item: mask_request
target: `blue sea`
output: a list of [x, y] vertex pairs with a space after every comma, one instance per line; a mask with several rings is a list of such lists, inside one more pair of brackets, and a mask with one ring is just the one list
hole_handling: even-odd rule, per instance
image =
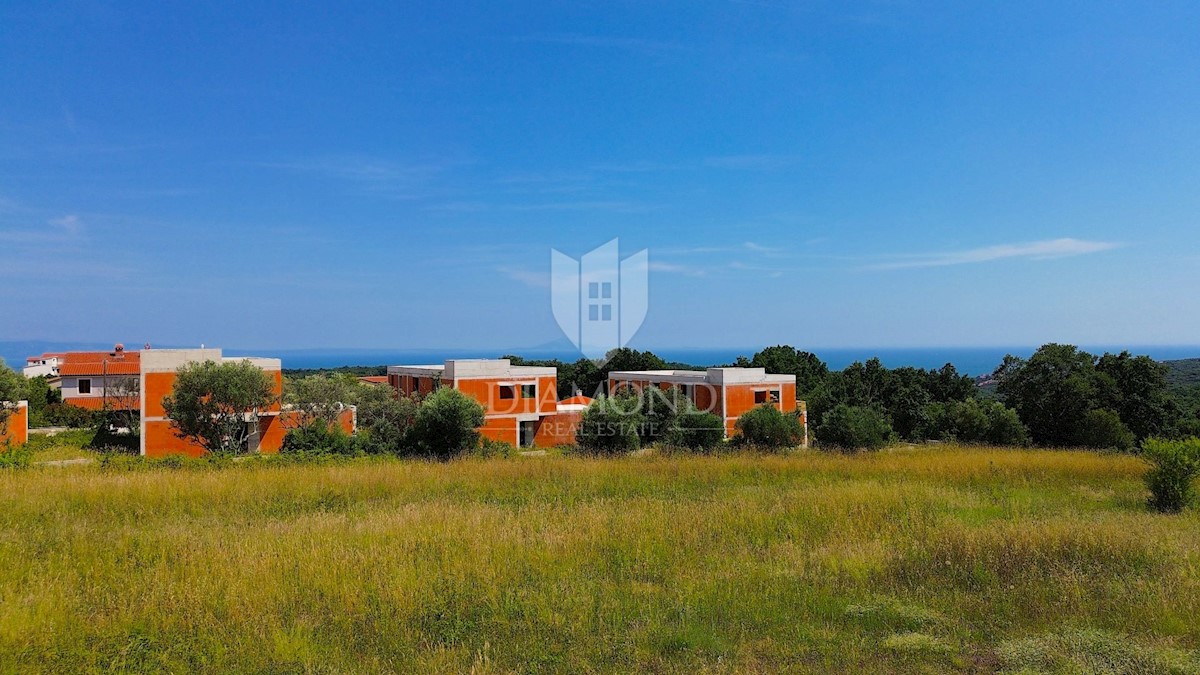
[[[579, 353], [564, 349], [458, 350], [413, 349], [409, 350], [246, 350], [226, 349], [226, 355], [270, 355], [282, 358], [284, 367], [293, 369], [414, 364], [437, 364], [451, 358], [493, 358], [506, 354], [515, 354], [531, 359], [559, 359], [570, 363], [582, 357]], [[908, 366], [922, 368], [939, 368], [950, 362], [962, 373], [973, 376], [991, 373], [1001, 362], [1007, 353], [1026, 358], [1036, 350], [1035, 346], [1022, 347], [920, 348], [818, 348], [809, 349], [827, 363], [831, 369], [840, 370], [855, 362], [877, 357], [889, 368]], [[731, 364], [740, 356], [751, 357], [759, 348], [699, 349], [650, 348], [653, 352], [664, 359], [702, 367]], [[1200, 358], [1200, 346], [1090, 346], [1082, 348], [1092, 353], [1119, 352], [1126, 349], [1135, 354], [1146, 354], [1158, 360]]]
[[[555, 345], [521, 349], [320, 349], [286, 350], [266, 348], [246, 349], [226, 348], [225, 353], [231, 356], [274, 356], [282, 359], [285, 369], [330, 368], [344, 366], [362, 366], [436, 364], [451, 358], [494, 358], [506, 354], [515, 354], [531, 359], [559, 359], [571, 363], [582, 356], [568, 347]], [[974, 376], [991, 373], [1007, 353], [1026, 358], [1036, 350], [1035, 346], [996, 347], [860, 348], [808, 348], [835, 370], [840, 370], [856, 361], [864, 361], [877, 356], [888, 367], [938, 368], [950, 362], [962, 373]], [[667, 360], [702, 367], [731, 364], [740, 356], [751, 357], [760, 347], [707, 349], [648, 347], [654, 353]], [[24, 342], [0, 342], [0, 356], [15, 368], [23, 365], [25, 357], [46, 351], [111, 348], [111, 344], [59, 343], [28, 341]], [[1093, 354], [1126, 350], [1136, 354], [1146, 354], [1158, 360], [1200, 358], [1200, 346], [1124, 346], [1102, 345], [1082, 347]], [[638, 350], [648, 348], [637, 344]]]

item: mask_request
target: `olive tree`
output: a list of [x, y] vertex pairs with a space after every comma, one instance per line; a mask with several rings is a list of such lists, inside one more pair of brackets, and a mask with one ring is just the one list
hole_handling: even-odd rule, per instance
[[276, 401], [273, 381], [264, 371], [248, 361], [222, 362], [205, 361], [184, 365], [178, 371], [171, 395], [162, 400], [167, 416], [173, 423], [179, 436], [195, 442], [212, 453], [238, 453], [246, 450], [260, 412]]
[[305, 377], [285, 380], [283, 403], [301, 414], [292, 418], [302, 425], [318, 422], [331, 426], [337, 424], [340, 416], [346, 405], [354, 402], [359, 390], [367, 387], [356, 380], [340, 375], [311, 375]]
[[479, 429], [484, 423], [485, 412], [483, 406], [459, 390], [448, 387], [440, 387], [420, 402], [408, 434], [415, 449], [424, 455], [441, 459], [447, 459], [478, 446], [480, 439]]

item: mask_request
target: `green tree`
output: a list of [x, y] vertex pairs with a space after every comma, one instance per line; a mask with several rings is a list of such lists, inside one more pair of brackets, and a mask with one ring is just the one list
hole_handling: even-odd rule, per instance
[[890, 423], [886, 416], [876, 408], [859, 406], [849, 406], [842, 404], [825, 413], [820, 424], [816, 430], [816, 439], [820, 445], [845, 450], [876, 450], [886, 446], [894, 441], [895, 435]]
[[772, 404], [761, 404], [741, 415], [735, 423], [736, 439], [739, 444], [768, 449], [777, 449], [795, 447], [803, 441], [803, 427], [797, 414], [783, 413]]
[[1167, 434], [1178, 425], [1184, 414], [1177, 401], [1172, 398], [1166, 378], [1169, 368], [1147, 356], [1133, 356], [1127, 350], [1117, 354], [1105, 354], [1097, 361], [1096, 371], [1107, 378], [1113, 385], [1105, 389], [1107, 400], [1101, 401], [1102, 406], [1116, 412], [1125, 426], [1139, 439]]
[[289, 430], [284, 439], [280, 452], [284, 454], [317, 455], [353, 455], [357, 450], [354, 439], [339, 427], [320, 420], [312, 420], [308, 424]]
[[1089, 411], [1097, 407], [1097, 401], [1104, 383], [1096, 378], [1095, 357], [1071, 345], [1049, 344], [1041, 347], [1028, 361], [1009, 355], [995, 373], [998, 384], [998, 392], [1006, 404], [1016, 410], [1022, 422], [1027, 426], [1034, 442], [1044, 445], [1061, 447], [1075, 445], [1083, 434]]
[[1013, 410], [996, 401], [981, 401], [976, 398], [963, 401], [953, 401], [942, 403], [932, 403], [927, 406], [925, 426], [919, 431], [922, 438], [965, 443], [984, 443], [1003, 446], [1023, 446], [1029, 444], [1028, 433]]
[[778, 345], [763, 349], [755, 354], [748, 363], [749, 367], [763, 368], [770, 373], [795, 375], [797, 379], [797, 394], [800, 399], [822, 388], [830, 372], [827, 365], [813, 353], [799, 350], [789, 345]]
[[644, 446], [667, 439], [675, 429], [677, 416], [681, 413], [694, 408], [694, 404], [678, 387], [671, 387], [665, 390], [652, 386], [636, 394], [639, 399], [641, 418], [639, 433], [640, 444]]
[[724, 421], [718, 416], [710, 412], [698, 411], [694, 407], [683, 411], [675, 418], [673, 427], [668, 437], [668, 441], [671, 445], [697, 451], [709, 451], [720, 445], [724, 439], [725, 427]]
[[1156, 510], [1167, 513], [1179, 512], [1194, 501], [1194, 483], [1197, 475], [1200, 471], [1200, 440], [1194, 438], [1184, 441], [1175, 441], [1159, 439], [1149, 439], [1144, 442], [1142, 448], [1142, 456], [1152, 467], [1145, 477], [1146, 483], [1151, 493], [1149, 505]]
[[1126, 427], [1117, 413], [1106, 409], [1094, 409], [1087, 412], [1075, 438], [1072, 444], [1079, 447], [1103, 449], [1112, 449], [1124, 451], [1132, 449], [1136, 440], [1132, 432]]
[[273, 382], [265, 372], [248, 361], [229, 361], [220, 363], [205, 361], [184, 365], [178, 371], [171, 395], [162, 400], [167, 416], [173, 423], [179, 436], [193, 441], [213, 453], [239, 453], [247, 450], [249, 438], [256, 433], [259, 413], [276, 401]]
[[297, 418], [303, 427], [317, 420], [327, 426], [335, 426], [346, 406], [360, 394], [358, 390], [370, 387], [391, 392], [390, 387], [385, 387], [362, 384], [355, 378], [339, 374], [320, 374], [285, 380], [283, 390], [283, 402], [292, 409], [301, 413]]
[[640, 443], [639, 433], [643, 423], [640, 397], [633, 395], [603, 396], [598, 397], [583, 413], [577, 430], [576, 441], [581, 450], [597, 453], [614, 454], [636, 450]]
[[29, 403], [29, 427], [42, 427], [49, 426], [48, 407], [54, 403], [61, 403], [61, 391], [50, 387], [48, 379], [44, 376], [39, 376], [25, 380], [25, 398]]
[[420, 404], [414, 397], [393, 397], [390, 388], [376, 387], [363, 387], [354, 401], [358, 408], [358, 425], [361, 445], [365, 451], [371, 454], [390, 454], [397, 455], [414, 454], [418, 448], [412, 432]]
[[478, 446], [480, 437], [478, 429], [484, 424], [484, 408], [477, 402], [456, 389], [449, 387], [439, 387], [421, 401], [416, 413], [410, 433], [414, 448], [423, 455], [445, 460]]

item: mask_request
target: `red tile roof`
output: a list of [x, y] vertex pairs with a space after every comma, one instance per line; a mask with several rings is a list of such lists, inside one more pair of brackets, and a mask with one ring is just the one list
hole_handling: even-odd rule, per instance
[[60, 355], [59, 375], [81, 376], [92, 375], [100, 376], [106, 373], [110, 375], [135, 375], [140, 374], [140, 351], [127, 351], [122, 353], [108, 352], [68, 352]]
[[383, 376], [363, 376], [358, 378], [359, 381], [369, 384], [381, 384], [385, 385], [389, 383], [387, 375]]
[[107, 397], [93, 395], [93, 396], [64, 397], [63, 403], [72, 406], [89, 410], [103, 410], [106, 403], [112, 409], [125, 409], [136, 410], [140, 409], [140, 397]]
[[97, 376], [110, 375], [140, 375], [140, 362], [118, 361], [110, 361], [106, 364], [99, 362], [88, 363], [64, 364], [59, 366], [59, 375], [64, 376], [85, 376], [92, 375]]

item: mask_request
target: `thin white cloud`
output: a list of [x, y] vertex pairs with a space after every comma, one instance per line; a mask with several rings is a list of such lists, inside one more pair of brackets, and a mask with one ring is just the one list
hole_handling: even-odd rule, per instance
[[550, 278], [548, 274], [544, 272], [536, 272], [525, 269], [508, 267], [500, 267], [495, 270], [526, 286], [533, 288], [550, 288]]
[[77, 215], [70, 214], [59, 218], [50, 220], [49, 224], [60, 229], [65, 233], [71, 235], [76, 235], [81, 233], [83, 225]]
[[705, 167], [736, 170], [766, 170], [777, 169], [796, 164], [801, 159], [794, 155], [755, 154], [719, 156], [705, 158], [702, 163]]
[[612, 36], [589, 35], [574, 33], [551, 33], [519, 36], [512, 39], [517, 42], [552, 44], [580, 47], [592, 47], [614, 49], [642, 53], [667, 52], [683, 51], [688, 48], [678, 43], [647, 39]]
[[0, 241], [16, 244], [24, 244], [34, 246], [62, 245], [76, 242], [83, 237], [84, 224], [77, 216], [72, 214], [46, 221], [45, 225], [41, 227], [7, 228], [0, 228]]
[[674, 249], [664, 249], [664, 253], [679, 255], [690, 255], [724, 253], [778, 253], [781, 249], [762, 245], [752, 241], [748, 241], [741, 244], [731, 245], [691, 247]]
[[377, 158], [348, 156], [350, 157], [329, 157], [298, 161], [264, 162], [257, 163], [258, 166], [297, 172], [321, 174], [333, 178], [368, 183], [400, 181], [426, 177], [444, 170], [444, 164], [408, 164]]
[[695, 277], [700, 277], [705, 275], [705, 269], [685, 265], [654, 260], [649, 263], [649, 270], [651, 271]]
[[908, 255], [902, 260], [871, 265], [868, 269], [885, 270], [908, 269], [975, 264], [1010, 259], [1045, 260], [1079, 256], [1112, 250], [1121, 247], [1118, 243], [1082, 240], [1071, 238], [1057, 239], [1025, 243], [1007, 244], [955, 251]]

